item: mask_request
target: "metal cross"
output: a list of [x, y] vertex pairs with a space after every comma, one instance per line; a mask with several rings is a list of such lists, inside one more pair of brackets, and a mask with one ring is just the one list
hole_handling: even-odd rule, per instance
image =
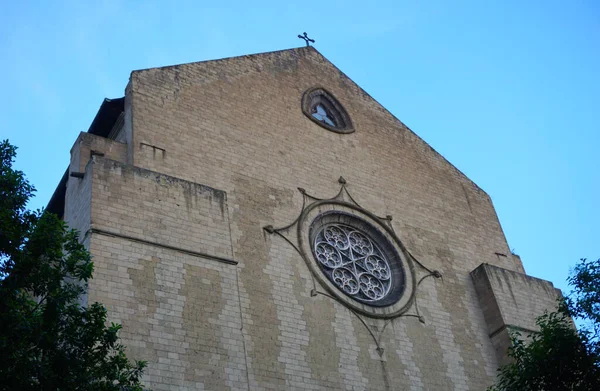
[[306, 44], [306, 46], [310, 46], [310, 43], [315, 43], [315, 40], [311, 39], [308, 37], [306, 32], [304, 32], [303, 35], [298, 35], [298, 38], [305, 40]]

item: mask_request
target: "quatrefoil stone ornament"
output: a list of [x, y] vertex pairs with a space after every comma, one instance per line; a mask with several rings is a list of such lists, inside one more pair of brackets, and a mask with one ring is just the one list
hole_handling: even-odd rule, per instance
[[410, 260], [406, 257], [404, 248], [392, 230], [382, 219], [359, 207], [348, 203], [335, 200], [321, 200], [306, 206], [297, 221], [298, 248], [310, 269], [323, 288], [334, 298], [358, 312], [369, 316], [387, 318], [397, 316], [405, 311], [410, 306], [414, 293], [415, 281]]
[[313, 251], [322, 270], [330, 281], [347, 295], [361, 302], [370, 303], [379, 301], [387, 295], [393, 282], [391, 270], [386, 256], [372, 238], [366, 233], [357, 228], [348, 225], [332, 223], [322, 227], [314, 238]]

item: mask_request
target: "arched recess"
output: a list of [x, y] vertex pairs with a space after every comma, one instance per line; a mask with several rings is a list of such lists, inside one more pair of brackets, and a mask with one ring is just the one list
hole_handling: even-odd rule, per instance
[[305, 115], [314, 122], [328, 130], [339, 133], [352, 133], [354, 130], [350, 117], [342, 105], [328, 91], [321, 87], [314, 87], [305, 92], [302, 99], [302, 110]]

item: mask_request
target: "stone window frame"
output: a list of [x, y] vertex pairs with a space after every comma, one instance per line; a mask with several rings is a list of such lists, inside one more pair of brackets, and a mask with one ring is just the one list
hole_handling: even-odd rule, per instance
[[[363, 315], [371, 318], [392, 319], [402, 316], [417, 317], [421, 323], [425, 323], [425, 319], [419, 312], [416, 294], [418, 287], [427, 277], [442, 278], [441, 272], [427, 267], [411, 255], [394, 230], [391, 215], [381, 217], [361, 207], [352, 196], [346, 186], [346, 179], [339, 177], [340, 189], [334, 197], [328, 198], [315, 197], [299, 186], [298, 190], [303, 195], [301, 212], [292, 222], [279, 228], [267, 225], [262, 228], [269, 234], [278, 236], [294, 248], [305, 262], [312, 276], [313, 287], [310, 292], [311, 297], [322, 295], [338, 302], [346, 307], [356, 315]], [[346, 294], [334, 284], [319, 265], [314, 252], [314, 238], [319, 236], [319, 226], [326, 227], [326, 223], [345, 224], [355, 225], [378, 243], [379, 249], [384, 251], [393, 273], [397, 273], [395, 278], [398, 292], [390, 292], [388, 302], [381, 302], [374, 306], [362, 301], [358, 301]]]
[[[306, 91], [303, 95], [301, 104], [303, 113], [312, 121], [322, 127], [328, 130], [336, 133], [347, 134], [355, 131], [350, 117], [345, 109], [333, 95], [323, 87], [313, 87]], [[321, 104], [337, 125], [336, 126], [332, 126], [313, 117], [313, 108]]]
[[[308, 233], [313, 259], [321, 271], [340, 293], [366, 305], [376, 307], [387, 307], [396, 303], [404, 293], [406, 285], [406, 270], [402, 267], [404, 261], [399, 254], [402, 250], [395, 247], [391, 240], [387, 238], [381, 230], [377, 228], [362, 216], [335, 208], [317, 215], [310, 224]], [[316, 252], [316, 240], [325, 227], [333, 226], [337, 227], [338, 225], [347, 227], [362, 235], [371, 242], [373, 248], [373, 255], [377, 254], [386, 265], [390, 274], [388, 278], [389, 284], [383, 297], [370, 300], [361, 299], [358, 294], [350, 294], [342, 289], [333, 280], [329, 269], [334, 270], [338, 268], [330, 268], [319, 262]], [[343, 269], [347, 266], [340, 266], [339, 269]], [[349, 248], [353, 246], [349, 243]], [[359, 277], [354, 275], [355, 279]]]
[[[393, 318], [399, 316], [408, 310], [414, 300], [417, 283], [413, 264], [404, 247], [391, 228], [387, 227], [379, 218], [366, 210], [346, 202], [335, 200], [321, 200], [306, 206], [297, 220], [297, 229], [298, 249], [314, 277], [331, 297], [358, 313], [375, 318]], [[391, 267], [396, 270], [397, 284], [395, 290], [388, 295], [385, 300], [374, 305], [358, 301], [344, 293], [329, 279], [318, 264], [313, 254], [313, 231], [318, 224], [318, 221], [325, 217], [328, 222], [335, 221], [342, 223], [347, 223], [351, 220], [359, 224], [360, 228], [365, 229], [369, 226], [377, 232], [371, 231], [372, 235], [380, 236], [385, 240], [386, 245], [377, 239], [381, 247], [385, 247]], [[361, 219], [366, 225], [360, 224]], [[387, 247], [389, 243], [393, 247]], [[313, 224], [316, 220], [317, 225]]]

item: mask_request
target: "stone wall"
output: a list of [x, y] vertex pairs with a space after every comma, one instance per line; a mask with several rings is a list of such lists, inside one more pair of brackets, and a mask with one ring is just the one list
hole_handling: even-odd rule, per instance
[[71, 150], [70, 172], [83, 172], [93, 155], [100, 156], [104, 156], [110, 159], [125, 163], [127, 158], [127, 144], [91, 134], [82, 132], [80, 133]]
[[[483, 262], [517, 272], [523, 268], [510, 252], [489, 196], [312, 48], [300, 49], [133, 72], [127, 89], [124, 133], [118, 137], [127, 142], [126, 165], [98, 156], [87, 167], [85, 177], [91, 176], [91, 206], [90, 245], [96, 267], [89, 298], [107, 304], [112, 319], [124, 323], [122, 336], [134, 357], [150, 361], [146, 381], [152, 389], [389, 389], [482, 390], [493, 381], [498, 362], [470, 272]], [[338, 193], [340, 175], [347, 179], [347, 189], [363, 208], [381, 216], [392, 215], [392, 228], [407, 250], [429, 270], [440, 270], [443, 279], [425, 278], [417, 287], [415, 306], [404, 316], [390, 320], [359, 316], [325, 294], [311, 294], [320, 289], [303, 259], [289, 242], [262, 229], [268, 225], [279, 227], [294, 221], [302, 209], [304, 197], [297, 187], [323, 199]], [[305, 90], [317, 86], [327, 89], [345, 107], [356, 132], [342, 135], [326, 130], [302, 114], [301, 99]]]
[[536, 317], [547, 311], [551, 312], [556, 310], [559, 298], [562, 297], [560, 290], [556, 289], [551, 282], [532, 277], [524, 274], [504, 269], [487, 264], [482, 264], [471, 273], [480, 302], [481, 307], [488, 325], [488, 332], [496, 349], [497, 355], [502, 362], [506, 362], [506, 351], [510, 343], [510, 332], [518, 332], [527, 334], [538, 330], [536, 323]]
[[95, 267], [94, 277], [89, 284], [89, 301], [101, 301], [109, 308], [112, 320], [125, 325], [121, 335], [133, 357], [150, 361], [145, 380], [155, 389], [242, 389], [246, 387], [245, 357], [241, 332], [240, 303], [236, 286], [237, 270], [232, 258], [226, 193], [221, 191], [100, 157], [94, 157], [87, 167], [85, 178], [92, 186], [91, 224], [88, 234]]

